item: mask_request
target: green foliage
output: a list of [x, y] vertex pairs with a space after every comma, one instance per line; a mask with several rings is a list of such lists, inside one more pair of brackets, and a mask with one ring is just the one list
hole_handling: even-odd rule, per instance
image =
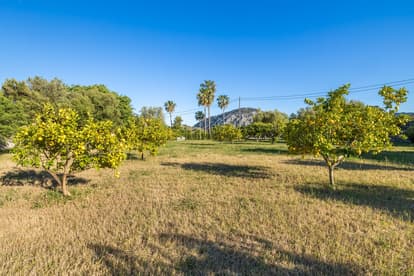
[[168, 101], [164, 104], [165, 111], [168, 113], [169, 113], [170, 119], [170, 127], [173, 127], [172, 120], [172, 113], [174, 112], [176, 105], [173, 101], [170, 100]]
[[199, 128], [189, 128], [185, 130], [184, 135], [187, 138], [185, 139], [194, 140], [203, 140], [208, 138], [207, 135], [203, 129]]
[[25, 115], [24, 111], [23, 106], [19, 104], [15, 104], [9, 99], [0, 93], [0, 140], [4, 140], [6, 138], [13, 136], [18, 128], [26, 123], [28, 119]]
[[40, 77], [36, 76], [25, 81], [18, 81], [14, 79], [6, 79], [2, 86], [0, 96], [0, 140], [13, 137], [19, 126], [26, 125], [30, 123], [43, 108], [43, 105], [47, 103], [57, 108], [70, 108], [76, 111], [83, 123], [87, 121], [90, 116], [99, 121], [110, 120], [117, 126], [125, 125], [129, 117], [133, 115], [131, 104], [131, 100], [126, 96], [121, 96], [116, 93], [111, 91], [103, 85], [81, 86], [80, 85], [70, 86], [66, 85], [60, 80], [55, 78], [49, 81]]
[[197, 111], [195, 114], [195, 119], [200, 122], [205, 118], [205, 113], [201, 111]]
[[173, 124], [173, 129], [181, 130], [180, 129], [182, 128], [182, 124], [183, 120], [181, 116], [176, 116], [178, 117], [175, 117]]
[[[202, 136], [204, 137], [203, 140], [206, 136], [206, 117], [205, 112], [199, 111], [198, 110], [195, 114], [195, 119], [199, 122], [199, 126], [200, 128], [203, 127], [204, 129], [204, 130], [203, 134], [199, 133], [199, 138], [200, 140]], [[201, 132], [201, 128], [200, 130], [197, 130], [197, 132]], [[202, 121], [204, 121], [204, 123], [202, 126]]]
[[[209, 136], [211, 133], [210, 112], [210, 108], [214, 100], [215, 95], [216, 91], [216, 85], [214, 81], [210, 80], [206, 80], [201, 84], [200, 85], [199, 92], [197, 95], [198, 104], [207, 108], [208, 112], [208, 130]], [[204, 120], [204, 124], [205, 128], [207, 127], [206, 118]]]
[[104, 85], [99, 85], [83, 86], [77, 85], [68, 88], [68, 95], [70, 95], [70, 100], [68, 104], [69, 107], [77, 111], [83, 120], [86, 120], [91, 115], [95, 120], [100, 121], [111, 120], [116, 126], [125, 125], [127, 122], [128, 118], [133, 115], [130, 98], [126, 96], [121, 96], [116, 93], [111, 91]]
[[143, 160], [145, 152], [148, 152], [152, 155], [156, 155], [160, 146], [164, 145], [172, 136], [172, 130], [166, 126], [162, 120], [155, 118], [147, 118], [140, 116], [141, 117], [132, 118], [130, 119], [128, 127], [124, 128], [124, 132], [123, 136], [129, 145], [129, 149], [136, 150], [141, 153], [142, 158]]
[[18, 81], [14, 79], [6, 79], [2, 85], [2, 89], [3, 95], [11, 101], [17, 108], [21, 108], [21, 117], [26, 119], [25, 125], [29, 122], [30, 118], [33, 118], [37, 113], [41, 111], [43, 104], [47, 102], [47, 98], [34, 91], [31, 90], [28, 84], [24, 81]]
[[291, 119], [286, 128], [285, 137], [290, 151], [295, 153], [304, 154], [310, 153], [316, 156], [322, 156], [330, 170], [330, 182], [334, 186], [333, 173], [333, 169], [344, 160], [345, 157], [351, 154], [359, 155], [364, 152], [370, 152], [377, 153], [391, 146], [390, 136], [394, 136], [400, 134], [400, 126], [406, 122], [406, 117], [396, 116], [395, 113], [398, 109], [399, 104], [405, 101], [407, 93], [405, 89], [396, 90], [385, 87], [378, 93], [384, 97], [385, 109], [373, 106], [368, 106], [364, 105], [359, 102], [347, 102], [344, 95], [348, 95], [349, 85], [345, 85], [329, 93], [327, 98], [318, 98], [316, 102], [309, 100], [305, 100], [311, 108], [300, 114], [295, 118]]
[[288, 115], [277, 110], [273, 110], [275, 111], [260, 111], [256, 113], [253, 119], [253, 123], [258, 123], [271, 124], [273, 129], [270, 133], [267, 133], [267, 137], [270, 137], [274, 139], [278, 137], [282, 136], [284, 130], [288, 121]]
[[227, 141], [232, 142], [236, 140], [238, 140], [242, 138], [242, 134], [239, 128], [237, 128], [232, 125], [225, 124], [227, 125], [219, 125], [214, 127], [213, 129], [212, 136], [214, 140], [221, 141]]
[[269, 123], [257, 122], [255, 122], [247, 126], [243, 127], [242, 126], [242, 131], [244, 138], [248, 139], [249, 138], [254, 138], [258, 140], [260, 139], [271, 138], [273, 139], [275, 136], [275, 130], [273, 124]]
[[56, 106], [60, 106], [65, 105], [70, 101], [67, 94], [67, 86], [59, 79], [55, 78], [50, 81], [47, 80], [38, 76], [32, 78], [28, 78], [27, 83], [32, 93], [40, 95], [42, 98], [47, 99], [48, 102]]
[[48, 104], [44, 106], [43, 111], [37, 115], [33, 123], [20, 129], [15, 138], [14, 158], [18, 165], [42, 168], [48, 172], [62, 188], [65, 195], [69, 194], [66, 187], [67, 176], [71, 171], [83, 170], [91, 167], [102, 168], [111, 168], [116, 169], [120, 164], [122, 160], [126, 157], [125, 152], [127, 148], [127, 144], [120, 139], [120, 131], [115, 132], [111, 121], [96, 121], [89, 119], [85, 124], [81, 123], [80, 117], [74, 110], [65, 108], [56, 109], [52, 105]]
[[412, 143], [414, 143], [414, 126], [410, 126], [405, 132], [405, 134]]
[[145, 106], [141, 108], [140, 113], [140, 117], [142, 117], [148, 119], [156, 119], [161, 121], [164, 122], [164, 116], [163, 109], [160, 107], [149, 107]]
[[174, 137], [185, 136], [184, 134], [186, 131], [186, 126], [185, 128], [182, 124], [183, 120], [181, 116], [176, 116], [178, 117], [175, 117], [172, 127], [172, 131], [174, 135]]
[[217, 99], [217, 103], [219, 107], [222, 111], [222, 115], [223, 125], [225, 122], [224, 112], [228, 105], [229, 105], [230, 101], [229, 97], [226, 95], [219, 95]]

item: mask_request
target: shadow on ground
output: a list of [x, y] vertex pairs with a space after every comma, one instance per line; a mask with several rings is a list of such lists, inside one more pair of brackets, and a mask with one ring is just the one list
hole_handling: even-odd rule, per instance
[[[19, 186], [28, 185], [46, 187], [54, 187], [58, 185], [48, 173], [43, 171], [27, 170], [13, 170], [15, 171], [10, 171], [3, 175], [0, 179], [0, 185], [7, 186]], [[84, 178], [77, 177], [70, 175], [68, 178], [68, 185], [77, 185], [86, 184], [90, 181]]]
[[398, 218], [408, 221], [414, 221], [414, 190], [409, 190], [401, 189], [385, 186], [380, 186], [356, 184], [340, 184], [335, 191], [329, 187], [315, 186], [301, 186], [294, 188], [300, 193], [324, 200], [338, 200], [347, 203], [366, 206], [385, 211]]
[[274, 148], [270, 147], [253, 147], [251, 148], [243, 148], [239, 150], [242, 152], [254, 153], [261, 154], [287, 154], [289, 153], [287, 149]]
[[412, 151], [384, 151], [376, 155], [371, 153], [363, 154], [362, 157], [366, 159], [376, 160], [378, 161], [389, 162], [397, 164], [406, 165], [414, 165], [414, 150]]
[[[234, 245], [195, 238], [187, 235], [163, 233], [159, 237], [160, 247], [150, 246], [152, 254], [167, 260], [168, 264], [153, 261], [145, 262], [132, 252], [128, 252], [108, 246], [96, 245], [90, 245], [89, 248], [93, 250], [97, 258], [103, 262], [112, 275], [130, 275], [154, 273], [163, 274], [169, 274], [182, 273], [186, 275], [209, 275], [213, 274], [224, 275], [296, 275], [300, 274], [317, 275], [353, 275], [363, 273], [361, 269], [354, 265], [340, 264], [323, 262], [311, 256], [297, 254], [275, 248], [271, 242], [260, 239], [256, 239], [248, 243], [243, 240]], [[271, 251], [272, 256], [277, 258], [278, 264], [270, 263], [260, 256], [267, 255]], [[174, 256], [170, 256], [165, 252], [165, 248], [171, 249], [173, 243]], [[284, 263], [294, 264], [289, 267], [281, 265]]]
[[233, 177], [248, 178], [252, 179], [265, 178], [271, 178], [272, 174], [271, 173], [270, 168], [262, 166], [235, 165], [233, 165], [222, 163], [183, 163], [165, 162], [160, 164], [163, 166], [167, 166], [180, 167], [185, 170], [187, 170], [203, 172], [215, 175]]
[[109, 271], [111, 276], [112, 275], [116, 276], [121, 275], [163, 275], [171, 275], [174, 269], [167, 265], [162, 263], [150, 262], [150, 263], [140, 259], [132, 252], [125, 251], [114, 247], [105, 245], [97, 244], [91, 244], [87, 247], [92, 250], [97, 259], [103, 262], [103, 263]]
[[187, 145], [192, 146], [196, 146], [207, 147], [216, 146], [219, 144], [215, 143], [205, 143], [189, 142], [191, 143], [187, 143]]
[[[338, 166], [337, 169], [354, 170], [391, 170], [408, 171], [414, 171], [414, 167], [406, 167], [396, 166], [395, 164], [389, 165], [377, 164], [373, 164], [351, 161], [353, 160], [346, 160]], [[317, 160], [313, 159], [309, 160], [303, 159], [290, 159], [292, 160], [287, 160], [281, 161], [287, 164], [298, 165], [323, 167], [327, 169], [326, 163], [322, 160]]]

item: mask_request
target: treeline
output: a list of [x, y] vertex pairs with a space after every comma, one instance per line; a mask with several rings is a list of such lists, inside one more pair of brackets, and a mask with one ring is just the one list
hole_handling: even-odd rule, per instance
[[[241, 127], [237, 127], [228, 124], [216, 125], [211, 130], [211, 138], [220, 141], [233, 141], [243, 139], [249, 140], [251, 139], [259, 141], [266, 140], [273, 142], [282, 136], [285, 127], [289, 120], [288, 115], [275, 109], [272, 111], [265, 111], [259, 110], [253, 117], [253, 122], [249, 125]], [[208, 133], [205, 129], [186, 126], [181, 124], [182, 120], [178, 115], [172, 124], [172, 129], [175, 135], [184, 137], [189, 140], [201, 140], [210, 138]]]
[[86, 121], [89, 117], [93, 117], [97, 121], [109, 120], [118, 126], [125, 125], [133, 114], [133, 109], [131, 105], [131, 99], [108, 89], [105, 85], [68, 85], [56, 78], [50, 81], [38, 76], [21, 81], [13, 79], [6, 79], [1, 87], [0, 96], [0, 141], [12, 137], [20, 126], [27, 125], [34, 119], [35, 115], [42, 111], [44, 105], [48, 103], [58, 108], [70, 108], [76, 111], [82, 120]]

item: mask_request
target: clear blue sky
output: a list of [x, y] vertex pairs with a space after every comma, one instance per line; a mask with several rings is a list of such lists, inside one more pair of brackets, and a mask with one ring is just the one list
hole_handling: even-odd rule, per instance
[[[162, 106], [165, 101], [172, 100], [177, 103], [177, 115], [181, 115], [187, 124], [194, 123], [194, 111], [197, 107], [196, 95], [200, 83], [206, 79], [216, 80], [218, 94], [226, 94], [233, 98], [261, 97], [300, 94], [329, 90], [349, 82], [355, 87], [392, 81], [414, 78], [414, 4], [410, 1], [244, 1], [194, 1], [86, 1], [74, 0], [68, 1], [0, 0], [0, 82], [7, 78], [25, 79], [30, 76], [38, 75], [48, 78], [57, 77], [70, 84], [87, 84], [102, 83], [117, 92], [130, 97], [137, 112], [143, 106]], [[291, 100], [241, 101], [243, 107], [259, 107], [265, 110], [276, 108], [289, 114], [304, 106], [302, 99]], [[371, 104], [379, 104], [379, 97], [375, 90], [349, 96]], [[412, 92], [407, 103], [403, 105], [401, 111], [414, 111], [414, 84], [406, 86]], [[211, 113], [220, 113], [215, 104]], [[230, 109], [237, 107], [237, 102], [231, 102]]]

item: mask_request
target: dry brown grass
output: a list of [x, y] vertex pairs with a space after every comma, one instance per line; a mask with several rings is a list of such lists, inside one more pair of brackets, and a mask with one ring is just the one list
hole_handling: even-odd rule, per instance
[[[392, 164], [385, 165], [371, 161], [349, 165], [337, 171], [338, 190], [334, 191], [324, 188], [327, 181], [327, 169], [314, 160], [302, 160], [292, 156], [276, 154], [284, 150], [278, 146], [234, 145], [221, 145], [210, 142], [199, 143], [172, 143], [159, 156], [146, 161], [130, 160], [121, 167], [121, 178], [115, 178], [110, 170], [88, 171], [76, 175], [80, 179], [90, 179], [89, 183], [73, 185], [71, 189], [74, 197], [68, 200], [32, 181], [33, 185], [15, 186], [0, 186], [0, 274], [8, 275], [51, 274], [113, 274], [117, 275], [140, 274], [336, 274], [378, 274], [414, 275], [414, 176], [412, 167]], [[2, 174], [10, 172], [12, 164], [2, 165]]]

